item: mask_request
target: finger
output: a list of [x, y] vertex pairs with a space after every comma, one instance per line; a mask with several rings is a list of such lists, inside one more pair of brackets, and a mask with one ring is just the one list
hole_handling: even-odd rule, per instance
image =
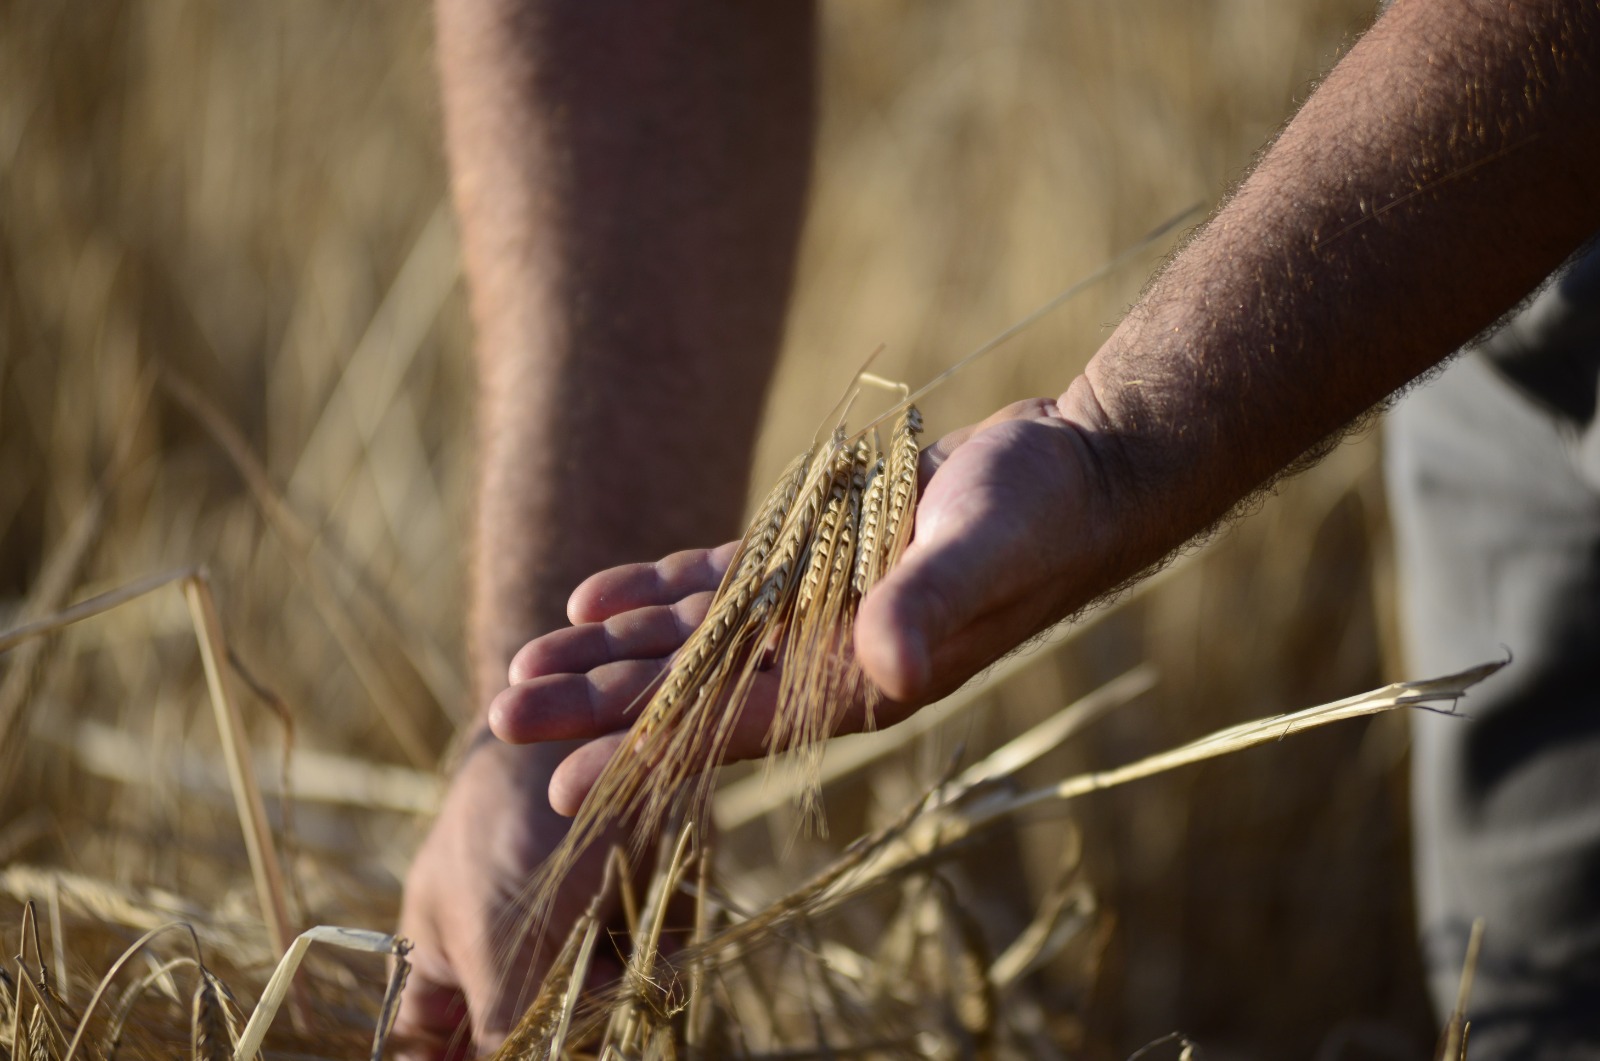
[[1048, 594], [1023, 596], [1012, 604], [981, 616], [960, 631], [946, 638], [932, 653], [931, 676], [926, 699], [935, 700], [949, 695], [972, 678], [1029, 643], [1031, 639], [1052, 626], [1060, 617], [1041, 607], [1041, 601], [1050, 598]]
[[491, 949], [492, 959], [475, 970], [476, 975], [471, 985], [473, 1040], [478, 1057], [495, 1056], [523, 1014], [536, 998], [560, 941], [552, 935], [541, 936], [529, 934], [524, 917], [504, 944]]
[[969, 425], [947, 434], [924, 448], [919, 455], [919, 490], [926, 490], [931, 478], [948, 459], [953, 451], [968, 440], [980, 429], [980, 425]]
[[512, 685], [552, 674], [580, 674], [610, 662], [632, 659], [654, 659], [668, 656], [680, 646], [704, 618], [712, 597], [707, 591], [685, 597], [668, 606], [644, 606], [617, 614], [601, 622], [592, 622], [555, 631], [528, 642], [511, 661], [508, 678]]
[[569, 755], [553, 772], [548, 793], [551, 806], [557, 813], [569, 817], [575, 816], [606, 765], [628, 740], [629, 734], [623, 731], [592, 740]]
[[572, 933], [581, 931], [584, 912], [592, 910], [604, 921], [616, 910], [617, 897], [614, 891], [601, 895], [596, 907], [596, 895], [605, 877], [605, 866], [612, 843], [604, 838], [580, 851], [548, 908], [533, 908], [524, 892], [510, 899], [499, 915], [491, 920], [488, 935], [462, 968], [462, 979], [472, 1006], [473, 1037], [480, 1056], [497, 1051], [538, 996], [553, 963]]
[[961, 427], [946, 434], [923, 449], [919, 457], [919, 486], [925, 489], [932, 477], [957, 449], [974, 437], [1008, 421], [1025, 420], [1048, 420], [1060, 418], [1059, 405], [1052, 399], [1037, 398], [1022, 400], [1009, 404], [978, 423]]
[[522, 744], [534, 742], [593, 738], [627, 726], [635, 720], [652, 686], [667, 666], [667, 659], [621, 661], [603, 665], [583, 674], [559, 674], [532, 679], [502, 691], [491, 703], [487, 717], [494, 735], [509, 743]]
[[655, 605], [669, 605], [691, 594], [715, 590], [739, 543], [731, 542], [710, 550], [698, 549], [674, 553], [656, 562], [622, 565], [592, 575], [577, 587], [569, 598], [567, 612], [569, 620], [575, 624], [599, 622], [633, 609]]
[[1070, 466], [1061, 422], [1013, 421], [976, 433], [950, 455], [930, 484], [917, 512], [913, 540], [900, 564], [863, 600], [857, 622], [856, 649], [865, 673], [893, 700], [922, 703], [933, 691], [933, 656], [945, 640], [1017, 598], [1042, 592], [1041, 577], [1051, 574], [1061, 538], [1072, 533], [1062, 509], [1069, 501]]
[[[587, 742], [572, 753], [553, 771], [549, 789], [550, 804], [556, 812], [568, 816], [575, 814], [613, 757], [619, 754], [641, 754], [626, 748], [632, 731], [620, 730]], [[766, 753], [766, 741], [777, 700], [778, 672], [774, 670], [752, 675], [737, 718], [727, 736], [718, 763], [694, 764], [704, 766], [760, 757]], [[728, 711], [726, 698], [712, 710]]]
[[[984, 512], [945, 520], [946, 535], [928, 535], [920, 549], [909, 549], [901, 565], [864, 599], [857, 620], [856, 647], [864, 671], [890, 699], [917, 703], [935, 695], [933, 658], [947, 640], [987, 612], [996, 609], [1011, 592], [1028, 587], [1015, 585], [1006, 567], [1020, 564], [1014, 530], [990, 526], [997, 521]], [[1013, 540], [996, 549], [995, 542], [1002, 537]]]
[[464, 993], [449, 974], [448, 969], [430, 953], [419, 946], [409, 957], [412, 967], [404, 986], [391, 1040], [397, 1057], [405, 1061], [463, 1061], [472, 1054], [468, 1020], [468, 1009]]

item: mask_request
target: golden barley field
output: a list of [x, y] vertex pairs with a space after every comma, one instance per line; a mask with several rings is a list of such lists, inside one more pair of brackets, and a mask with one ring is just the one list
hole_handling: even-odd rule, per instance
[[[421, 2], [265, 5], [9, 0], [0, 4], [0, 631], [23, 629], [100, 594], [133, 587], [98, 615], [0, 644], [0, 1024], [44, 969], [65, 1013], [82, 1013], [100, 973], [139, 934], [175, 918], [193, 923], [207, 970], [235, 996], [208, 1011], [248, 1016], [286, 935], [318, 924], [392, 932], [405, 865], [438, 798], [449, 737], [468, 716], [461, 607], [471, 474], [471, 343], [441, 147], [429, 5]], [[807, 439], [868, 351], [885, 343], [876, 371], [918, 384], [1193, 201], [1215, 202], [1373, 13], [1367, 0], [936, 0], [866, 4], [832, 0], [822, 5], [821, 129], [797, 285], [751, 486], [757, 499]], [[1006, 1012], [1008, 1053], [974, 1038], [966, 1055], [1121, 1058], [1178, 1031], [1213, 1057], [1426, 1058], [1435, 1043], [1410, 936], [1402, 717], [1360, 719], [1073, 801], [1067, 813], [992, 829], [894, 895], [839, 914], [818, 952], [868, 959], [849, 998], [833, 998], [841, 1044], [875, 1026], [934, 1029], [966, 999], [958, 976], [973, 954], [1010, 955]], [[825, 795], [831, 840], [794, 839], [799, 813], [751, 772], [730, 771], [714, 862], [703, 870], [759, 904], [793, 893], [861, 833], [894, 825], [930, 786], [1132, 670], [1142, 691], [1013, 772], [1022, 790], [1138, 759], [1229, 725], [1347, 696], [1403, 676], [1394, 645], [1377, 438], [1361, 437], [1120, 606], [1000, 668], [981, 689], [912, 730], [841, 741]], [[1096, 286], [924, 403], [930, 438], [1014, 399], [1060, 392], [1160, 262], [1156, 248]], [[264, 1043], [269, 1058], [365, 1056], [387, 980], [383, 957], [317, 947]], [[192, 1049], [190, 937], [175, 930], [130, 963], [98, 1020], [123, 1019], [126, 1057]], [[239, 769], [251, 771], [283, 878], [281, 926], [266, 926], [236, 797]], [[798, 976], [780, 955], [748, 981], [779, 997], [750, 1021], [749, 1040], [780, 1040], [779, 1013]], [[1052, 902], [1073, 937], [1030, 962], [1011, 946]], [[936, 938], [944, 956], [909, 999], [882, 974]], [[850, 949], [872, 921], [908, 924], [904, 939]], [[21, 1035], [63, 1061], [72, 1028]], [[835, 1056], [798, 1046], [743, 1056]], [[77, 1056], [114, 1054], [103, 1033]]]

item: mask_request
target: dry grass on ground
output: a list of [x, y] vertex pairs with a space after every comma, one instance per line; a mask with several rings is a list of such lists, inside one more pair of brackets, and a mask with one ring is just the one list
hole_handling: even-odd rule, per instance
[[[206, 566], [232, 652], [224, 661], [283, 850], [293, 923], [390, 928], [404, 864], [439, 787], [431, 773], [464, 711], [457, 602], [468, 481], [468, 343], [439, 146], [425, 6], [221, 8], [181, 1], [158, 5], [6, 4], [0, 19], [0, 629], [156, 573]], [[1360, 0], [1079, 3], [945, 2], [914, 6], [826, 5], [823, 140], [799, 286], [755, 481], [772, 481], [868, 350], [886, 341], [882, 371], [918, 382], [1188, 201], [1218, 195], [1369, 12]], [[1177, 1027], [1226, 1056], [1424, 1057], [1432, 1038], [1410, 947], [1400, 775], [1406, 739], [1397, 719], [1373, 719], [1079, 802], [1074, 821], [1000, 831], [941, 871], [942, 883], [875, 909], [886, 925], [956, 906], [991, 940], [1014, 940], [1060, 892], [1064, 864], [1092, 886], [1102, 934], [1029, 980], [1049, 1008], [1084, 1015], [1070, 1032], [1087, 1056], [1120, 1056]], [[40, 895], [47, 967], [61, 938], [70, 1002], [141, 925], [175, 910], [200, 924], [206, 963], [229, 983], [261, 984], [269, 958], [188, 606], [171, 587], [0, 656], [0, 858], [9, 894]], [[1348, 447], [1148, 593], [986, 690], [983, 701], [830, 785], [831, 835], [843, 840], [886, 823], [946, 770], [957, 747], [974, 759], [1135, 665], [1158, 669], [1160, 686], [1016, 774], [1027, 788], [1147, 754], [1226, 724], [1352, 693], [1384, 678], [1385, 536], [1371, 440]], [[1057, 392], [1141, 284], [1149, 260], [1065, 310], [926, 407], [933, 436], [1015, 397]], [[836, 846], [790, 841], [794, 814], [752, 796], [717, 846], [723, 879], [775, 898], [838, 856]], [[341, 1027], [371, 1020], [383, 982], [381, 960], [312, 950], [315, 982], [349, 986]], [[0, 941], [15, 954], [20, 918], [5, 907]], [[330, 1057], [365, 1050], [356, 1037], [322, 1044]], [[289, 725], [297, 752], [286, 774], [278, 755]]]

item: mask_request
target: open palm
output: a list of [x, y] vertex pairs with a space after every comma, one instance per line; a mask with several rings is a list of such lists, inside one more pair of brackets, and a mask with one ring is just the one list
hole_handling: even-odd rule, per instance
[[[890, 725], [952, 690], [1007, 653], [1121, 580], [1091, 561], [1106, 554], [1105, 487], [1084, 427], [1063, 415], [1057, 401], [1038, 399], [1009, 406], [982, 423], [949, 434], [923, 452], [924, 485], [911, 544], [901, 561], [862, 601], [856, 622], [855, 652], [866, 675], [887, 697], [875, 720]], [[511, 685], [491, 705], [489, 719], [496, 735], [511, 743], [580, 739], [587, 741], [558, 767], [549, 783], [551, 806], [572, 815], [626, 735], [636, 703], [705, 614], [734, 548], [729, 546], [677, 553], [654, 563], [626, 565], [598, 573], [579, 586], [568, 602], [572, 626], [536, 639], [523, 648], [511, 665]], [[729, 750], [730, 759], [760, 756], [777, 697], [776, 672], [758, 675]], [[840, 733], [862, 729], [867, 717], [860, 704], [845, 713]]]

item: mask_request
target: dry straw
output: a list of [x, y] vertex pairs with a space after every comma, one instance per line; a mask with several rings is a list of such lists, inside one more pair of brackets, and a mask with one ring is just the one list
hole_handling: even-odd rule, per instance
[[[506, 1059], [711, 1057], [961, 1056], [1060, 1057], [1044, 1030], [1042, 1004], [1027, 991], [1027, 973], [1069, 949], [1096, 946], [1096, 908], [1068, 851], [1057, 884], [1026, 927], [1010, 941], [991, 939], [952, 895], [940, 869], [981, 836], [1032, 811], [1322, 725], [1401, 707], [1449, 705], [1500, 665], [1491, 664], [1434, 681], [1403, 683], [1343, 701], [1241, 725], [1121, 768], [1089, 773], [1027, 791], [1016, 788], [1016, 775], [1105, 711], [1150, 689], [1155, 675], [1138, 667], [946, 779], [887, 826], [862, 837], [813, 878], [759, 906], [746, 906], [722, 891], [694, 820], [666, 830], [670, 841], [642, 900], [633, 896], [625, 857], [617, 851], [586, 916], [575, 925], [540, 993], [499, 1055]], [[302, 933], [279, 959], [252, 1006], [241, 1007], [209, 960], [221, 953], [236, 979], [258, 962], [213, 914], [190, 911], [175, 897], [132, 893], [104, 883], [14, 867], [0, 875], [0, 893], [41, 898], [51, 906], [48, 944], [33, 901], [21, 906], [22, 954], [0, 982], [0, 1047], [9, 1059], [157, 1056], [157, 1042], [188, 1041], [193, 1058], [255, 1061], [313, 943], [395, 957], [374, 1021], [366, 1030], [372, 1058], [381, 1057], [405, 972], [404, 944], [383, 933], [325, 926]], [[65, 932], [104, 934], [119, 925], [144, 925], [143, 933], [94, 983], [68, 982], [83, 966], [46, 960], [70, 947]], [[601, 907], [614, 894], [629, 913], [625, 974], [610, 987], [584, 988], [607, 938]], [[827, 929], [848, 906], [897, 894], [878, 938], [855, 942]], [[310, 1056], [334, 1056], [314, 1044], [331, 1030], [325, 1007], [296, 1036]], [[686, 945], [668, 949], [678, 896], [694, 903]], [[1466, 1023], [1457, 1021], [1444, 1056], [1463, 1057]], [[179, 954], [156, 950], [181, 938]], [[88, 999], [80, 1009], [67, 1003], [68, 995]], [[192, 920], [171, 921], [174, 909]]]
[[[556, 965], [563, 1006], [559, 1037], [546, 1009], [538, 1004], [497, 1056], [502, 1061], [550, 1057], [671, 1057], [686, 1048], [687, 1028], [703, 1027], [707, 1018], [686, 1019], [691, 1007], [714, 1010], [750, 1035], [760, 1029], [769, 1045], [806, 1043], [765, 1057], [918, 1056], [935, 1041], [956, 1056], [1060, 1056], [1028, 1036], [1026, 973], [1084, 940], [1097, 914], [1069, 853], [1058, 887], [1022, 933], [998, 949], [951, 895], [939, 869], [987, 833], [1030, 812], [1328, 724], [1405, 707], [1445, 709], [1502, 664], [1493, 663], [1431, 681], [1398, 683], [1361, 696], [1237, 726], [1120, 768], [1076, 776], [1035, 790], [1017, 791], [1014, 772], [1056, 746], [1077, 727], [1053, 717], [933, 789], [892, 823], [857, 840], [821, 873], [753, 911], [708, 890], [703, 874], [690, 894], [697, 905], [694, 941], [674, 954], [660, 948], [666, 895], [687, 888], [691, 863], [705, 858], [689, 825], [676, 833], [670, 856], [655, 878], [641, 930], [630, 933], [626, 975], [572, 1004], [573, 956], [594, 940], [593, 913], [576, 926]], [[821, 941], [815, 931], [847, 908], [886, 893], [902, 896], [871, 953]], [[797, 997], [784, 1006], [762, 996], [755, 968], [798, 966], [784, 980]], [[1080, 722], [1109, 698], [1101, 691], [1063, 714]], [[729, 1049], [730, 1056], [754, 1056], [757, 1052]], [[683, 985], [702, 985], [685, 997]]]
[[[1144, 693], [1156, 680], [1150, 667], [1138, 667], [941, 783], [797, 887], [756, 903], [718, 879], [704, 839], [709, 766], [721, 757], [758, 673], [774, 657], [782, 662], [770, 750], [798, 752], [799, 789], [814, 809], [821, 786], [867, 763], [865, 756], [824, 768], [816, 749], [852, 706], [870, 705], [873, 694], [847, 653], [856, 606], [904, 551], [915, 507], [921, 419], [915, 403], [926, 387], [857, 430], [833, 429], [793, 461], [752, 519], [704, 622], [640, 705], [629, 751], [618, 757], [578, 822], [572, 849], [599, 836], [620, 808], [665, 836], [659, 863], [642, 895], [635, 893], [628, 851], [614, 852], [603, 887], [569, 934], [502, 1057], [613, 1057], [1060, 1056], [1047, 1029], [1047, 1007], [1029, 991], [1027, 975], [1070, 949], [1098, 946], [1097, 910], [1071, 847], [1034, 918], [1011, 939], [993, 939], [951, 890], [942, 868], [995, 828], [1084, 795], [1331, 722], [1392, 709], [1452, 701], [1494, 665], [1433, 682], [1401, 684], [1366, 696], [1238, 727], [1133, 764], [1024, 791], [1017, 775], [1101, 713]], [[373, 1015], [362, 1031], [374, 1058], [382, 1054], [407, 966], [403, 943], [382, 932], [321, 926], [293, 937], [293, 912], [229, 683], [228, 654], [208, 581], [189, 569], [143, 580], [0, 635], [3, 652], [177, 583], [188, 602], [268, 943], [174, 899], [17, 866], [0, 873], [0, 900], [18, 902], [24, 951], [0, 979], [0, 1053], [6, 1061], [155, 1056], [161, 1043], [187, 1042], [194, 1059], [262, 1057], [270, 1029], [304, 1055], [328, 1056], [318, 1036], [351, 1032], [362, 1011]], [[394, 957], [391, 975], [362, 1010], [309, 995], [296, 1005], [297, 974], [313, 943]], [[615, 947], [602, 913], [612, 899], [625, 911], [624, 976], [606, 988], [589, 984], [601, 957]], [[87, 979], [83, 940], [144, 937], [121, 952], [104, 975]], [[867, 901], [880, 932], [861, 938], [837, 931], [840, 914]], [[275, 970], [243, 1006], [227, 984], [256, 985], [268, 965]], [[1445, 1047], [1450, 1058], [1462, 1056], [1466, 1029], [1462, 1021]], [[35, 902], [48, 912], [49, 931], [42, 934]], [[680, 923], [674, 905], [684, 899], [693, 911]], [[977, 351], [986, 353], [1039, 314]], [[273, 1022], [286, 1001], [294, 1021]], [[918, 721], [900, 742], [926, 730]]]

